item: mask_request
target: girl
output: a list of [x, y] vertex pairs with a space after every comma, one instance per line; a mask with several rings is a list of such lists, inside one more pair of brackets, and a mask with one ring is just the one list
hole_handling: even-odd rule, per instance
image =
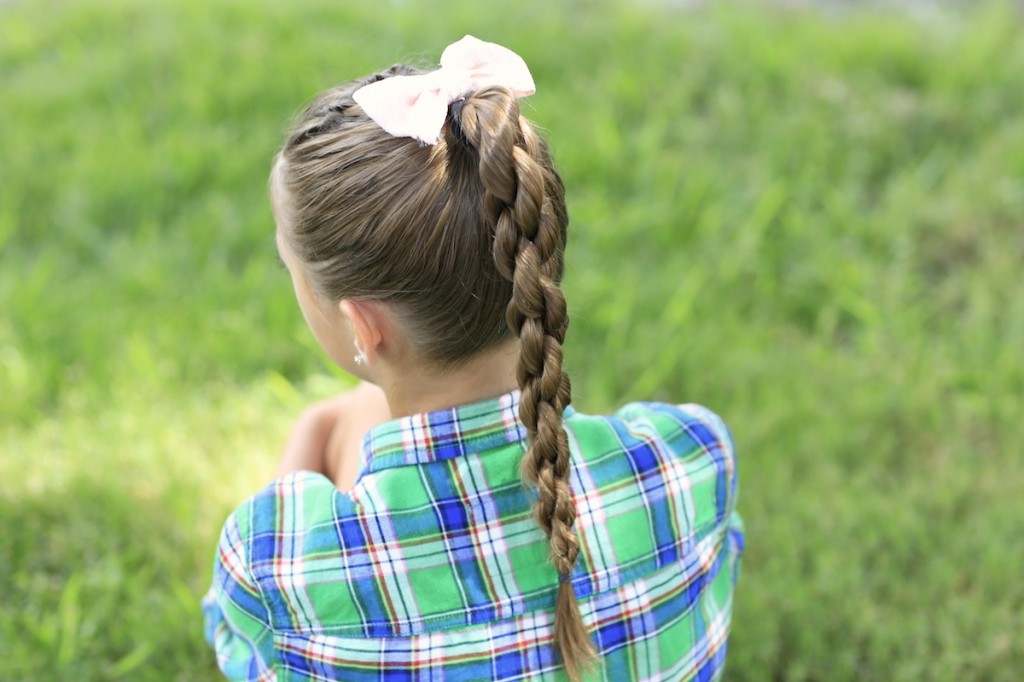
[[535, 90], [529, 70], [514, 52], [468, 37], [446, 49], [436, 72], [399, 66], [328, 91], [306, 108], [274, 164], [270, 183], [280, 256], [290, 271], [299, 305], [316, 338], [335, 363], [366, 382], [349, 395], [314, 407], [301, 419], [288, 443], [280, 477], [233, 512], [222, 531], [212, 588], [205, 601], [206, 632], [226, 676], [239, 680], [311, 680], [716, 679], [723, 667], [742, 533], [735, 511], [735, 462], [730, 434], [718, 416], [696, 405], [629, 404], [611, 417], [586, 416], [570, 408], [570, 382], [561, 366], [568, 319], [560, 285], [567, 221], [563, 187], [543, 139], [520, 113], [518, 98]]

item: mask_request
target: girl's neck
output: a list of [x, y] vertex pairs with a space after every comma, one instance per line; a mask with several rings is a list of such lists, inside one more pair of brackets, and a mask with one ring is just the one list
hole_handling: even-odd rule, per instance
[[519, 354], [519, 342], [511, 342], [489, 350], [480, 352], [466, 363], [455, 368], [441, 371], [425, 371], [421, 363], [411, 368], [397, 365], [386, 368], [382, 373], [379, 385], [387, 397], [392, 419], [462, 405], [496, 397], [518, 388], [516, 370]]

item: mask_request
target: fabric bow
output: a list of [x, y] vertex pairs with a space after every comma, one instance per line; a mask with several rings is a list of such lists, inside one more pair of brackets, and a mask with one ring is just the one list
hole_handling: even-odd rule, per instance
[[482, 41], [468, 35], [444, 49], [440, 61], [441, 69], [420, 75], [390, 77], [364, 86], [355, 91], [353, 98], [370, 118], [391, 135], [397, 137], [411, 137], [429, 145], [435, 144], [440, 136], [449, 105], [469, 93], [491, 85], [507, 86], [519, 98], [535, 93], [535, 84], [527, 66], [522, 58], [511, 50], [496, 44]]

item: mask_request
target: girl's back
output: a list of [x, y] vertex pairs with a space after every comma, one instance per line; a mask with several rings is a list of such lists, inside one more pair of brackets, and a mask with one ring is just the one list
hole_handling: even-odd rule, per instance
[[[561, 679], [552, 639], [557, 576], [547, 559], [548, 543], [529, 513], [535, 498], [522, 488], [518, 470], [525, 434], [517, 419], [518, 393], [495, 400], [390, 422], [374, 430], [366, 441], [366, 471], [347, 496], [321, 475], [303, 472], [280, 478], [241, 506], [230, 519], [222, 539], [214, 592], [208, 605], [208, 637], [215, 641], [229, 676], [255, 680], [276, 662], [279, 679], [398, 680]], [[571, 580], [600, 658], [595, 680], [715, 679], [723, 665], [743, 532], [735, 514], [736, 476], [731, 437], [718, 416], [696, 405], [630, 404], [611, 417], [593, 417], [570, 410], [565, 422], [572, 449], [572, 481], [582, 553]], [[221, 619], [221, 610], [242, 629], [236, 631]]]

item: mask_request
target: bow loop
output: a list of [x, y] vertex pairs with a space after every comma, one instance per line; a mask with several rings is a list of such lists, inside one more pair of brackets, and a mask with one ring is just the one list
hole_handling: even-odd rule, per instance
[[352, 96], [369, 117], [388, 133], [396, 137], [411, 137], [427, 145], [435, 144], [440, 136], [449, 104], [472, 92], [493, 85], [508, 87], [518, 98], [535, 93], [534, 82], [527, 66], [519, 55], [499, 45], [482, 41], [468, 35], [459, 41], [448, 46], [440, 58], [440, 69], [420, 75], [391, 77], [360, 87]]

